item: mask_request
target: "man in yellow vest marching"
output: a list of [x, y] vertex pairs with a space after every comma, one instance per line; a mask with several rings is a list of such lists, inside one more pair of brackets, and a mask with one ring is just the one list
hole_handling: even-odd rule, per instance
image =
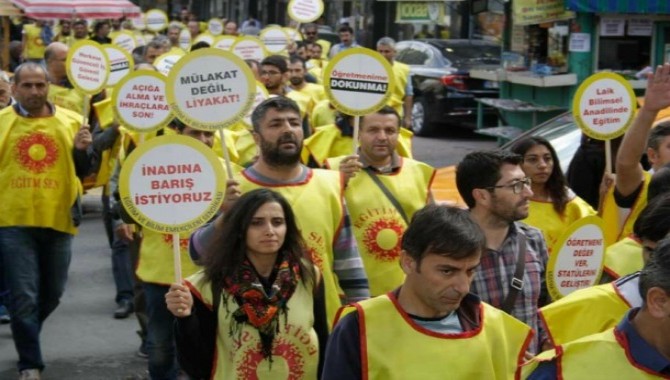
[[395, 48], [395, 41], [389, 37], [383, 37], [377, 43], [376, 47], [377, 51], [387, 59], [392, 66], [393, 72], [395, 79], [395, 85], [393, 89], [389, 100], [388, 105], [394, 108], [402, 118], [402, 125], [404, 128], [411, 129], [411, 115], [413, 104], [413, 88], [409, 66], [395, 60], [396, 51]]
[[12, 89], [17, 104], [0, 111], [0, 179], [3, 189], [0, 193], [0, 202], [3, 208], [0, 214], [0, 256], [3, 262], [4, 275], [10, 292], [10, 310], [12, 334], [19, 357], [18, 368], [23, 379], [38, 379], [44, 366], [40, 346], [39, 335], [43, 322], [55, 309], [64, 290], [71, 258], [72, 239], [81, 216], [80, 202], [81, 188], [79, 180], [91, 170], [94, 155], [89, 148], [93, 140], [87, 126], [81, 126], [81, 117], [47, 102], [48, 84], [46, 71], [38, 64], [28, 62], [16, 69]]
[[[649, 77], [643, 105], [638, 111], [634, 121], [631, 126], [626, 132], [617, 153], [615, 185], [606, 193], [602, 207], [602, 214], [606, 227], [604, 231], [606, 244], [610, 245], [626, 237], [631, 233], [633, 224], [641, 211], [647, 203], [647, 188], [652, 172], [670, 161], [670, 124], [662, 123], [652, 129], [654, 121], [661, 110], [670, 106], [670, 63], [656, 68], [656, 72]], [[646, 140], [646, 153], [652, 170], [646, 173], [639, 162], [645, 151]]]
[[416, 213], [403, 237], [400, 264], [407, 277], [399, 288], [387, 294], [354, 304], [354, 310], [337, 323], [328, 343], [322, 379], [430, 379], [443, 378], [466, 379], [513, 379], [532, 336], [531, 328], [507, 314], [486, 304], [469, 290], [487, 240], [482, 231], [465, 210], [445, 206], [429, 205]]
[[[299, 107], [294, 101], [283, 96], [276, 96], [266, 100], [256, 107], [252, 115], [253, 135], [260, 154], [257, 160], [241, 173], [234, 185], [239, 187], [239, 192], [245, 192], [258, 188], [269, 188], [282, 194], [291, 203], [310, 257], [323, 275], [328, 320], [331, 325], [336, 312], [342, 304], [358, 301], [369, 297], [368, 281], [352, 230], [348, 209], [345, 205], [343, 194], [344, 189], [342, 175], [334, 171], [309, 168], [300, 163], [303, 139], [302, 125]], [[221, 215], [211, 224], [202, 228], [192, 235], [190, 247], [192, 256], [199, 257], [212, 237], [215, 224], [224, 221]]]
[[381, 109], [362, 118], [359, 137], [360, 148], [358, 155], [341, 156], [327, 159], [326, 163], [329, 168], [341, 171], [348, 180], [345, 193], [346, 202], [351, 214], [353, 227], [370, 285], [371, 296], [379, 296], [393, 290], [402, 284], [405, 276], [399, 265], [401, 246], [401, 237], [415, 212], [433, 201], [430, 189], [436, 170], [425, 163], [402, 157], [396, 152], [401, 128], [399, 116], [393, 108], [386, 106]]
[[26, 24], [23, 26], [22, 47], [22, 56], [25, 61], [40, 63], [44, 62], [45, 47], [51, 42], [53, 35], [49, 25], [48, 25], [42, 20], [38, 20], [33, 24]]
[[544, 352], [523, 367], [524, 378], [531, 380], [548, 379], [670, 379], [670, 239], [666, 238], [658, 245], [640, 274], [638, 292], [642, 299], [642, 305], [629, 310], [616, 327], [559, 346], [552, 350]]

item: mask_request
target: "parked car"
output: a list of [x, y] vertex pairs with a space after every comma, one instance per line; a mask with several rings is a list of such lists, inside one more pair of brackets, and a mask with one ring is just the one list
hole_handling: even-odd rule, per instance
[[[581, 132], [574, 119], [572, 113], [568, 111], [533, 128], [523, 133], [499, 148], [502, 149], [509, 149], [517, 142], [531, 136], [542, 137], [549, 141], [556, 151], [563, 172], [567, 173], [568, 168], [580, 144]], [[462, 206], [466, 206], [463, 201], [458, 192], [456, 185], [456, 165], [439, 168], [436, 175], [431, 189], [436, 200], [454, 202]], [[659, 112], [654, 122], [654, 125], [664, 122], [670, 121], [670, 107]], [[642, 99], [638, 98], [638, 103], [642, 103]], [[644, 163], [646, 159], [644, 156], [641, 161]]]
[[[400, 62], [410, 65], [414, 90], [414, 103], [412, 114], [414, 132], [418, 135], [430, 135], [441, 124], [455, 124], [461, 126], [474, 128], [476, 124], [477, 104], [474, 98], [487, 97], [497, 98], [499, 91], [497, 82], [471, 78], [468, 73], [472, 67], [497, 68], [500, 64], [501, 48], [499, 43], [484, 40], [434, 39], [418, 39], [398, 42], [396, 46], [397, 53], [395, 59]], [[495, 124], [497, 115], [494, 109], [485, 108], [485, 124], [490, 125]]]

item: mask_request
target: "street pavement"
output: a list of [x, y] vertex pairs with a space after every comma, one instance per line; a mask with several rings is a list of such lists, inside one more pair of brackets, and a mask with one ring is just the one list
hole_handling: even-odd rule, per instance
[[[141, 342], [136, 334], [137, 323], [134, 317], [123, 320], [114, 320], [112, 315], [116, 305], [114, 301], [115, 291], [111, 269], [111, 251], [107, 243], [102, 222], [99, 192], [95, 191], [84, 198], [86, 213], [79, 232], [73, 243], [73, 254], [67, 286], [60, 305], [44, 324], [41, 337], [43, 355], [46, 365], [43, 380], [90, 380], [143, 379], [146, 369], [146, 360], [134, 356]], [[0, 380], [17, 378], [16, 365], [17, 355], [14, 348], [9, 325], [0, 325]]]
[[[67, 286], [60, 305], [44, 324], [41, 336], [42, 347], [46, 368], [42, 376], [46, 380], [133, 380], [146, 378], [146, 360], [136, 356], [140, 341], [136, 333], [137, 323], [134, 317], [122, 320], [113, 320], [112, 313], [116, 306], [114, 301], [115, 291], [111, 270], [111, 251], [108, 245], [102, 224], [99, 191], [94, 190], [84, 197], [84, 205], [87, 210], [78, 235], [74, 240], [73, 256]], [[455, 164], [467, 153], [474, 150], [495, 148], [495, 141], [477, 137], [468, 131], [455, 131], [451, 130], [431, 138], [415, 138], [413, 145], [415, 158], [437, 167]], [[17, 358], [11, 337], [9, 325], [0, 325], [0, 380], [17, 378], [15, 366]]]

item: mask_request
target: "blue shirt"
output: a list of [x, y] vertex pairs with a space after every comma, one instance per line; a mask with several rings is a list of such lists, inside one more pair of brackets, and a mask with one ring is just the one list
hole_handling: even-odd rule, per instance
[[[662, 354], [641, 337], [632, 324], [631, 320], [639, 310], [639, 308], [635, 308], [630, 310], [622, 320], [615, 328], [619, 332], [624, 334], [630, 346], [624, 348], [637, 366], [650, 371], [666, 375], [670, 375], [670, 360], [666, 359]], [[542, 362], [526, 380], [538, 380], [557, 379], [557, 369], [556, 360]], [[606, 363], [601, 364], [606, 366]]]

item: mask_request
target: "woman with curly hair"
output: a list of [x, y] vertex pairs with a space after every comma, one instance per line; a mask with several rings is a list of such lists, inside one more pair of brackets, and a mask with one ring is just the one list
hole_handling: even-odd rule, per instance
[[305, 256], [305, 247], [289, 204], [282, 195], [267, 189], [257, 189], [241, 196], [225, 215], [222, 225], [218, 225], [203, 259], [204, 269], [179, 284], [173, 284], [166, 297], [168, 308], [177, 317], [176, 334], [179, 361], [183, 370], [194, 378], [230, 379], [237, 378], [267, 378], [317, 379], [320, 357], [324, 351], [328, 332], [322, 286], [316, 268]]
[[533, 195], [530, 200], [529, 215], [523, 222], [539, 229], [543, 232], [550, 255], [553, 246], [572, 223], [586, 216], [596, 215], [596, 211], [585, 201], [579, 197], [567, 186], [567, 182], [554, 148], [547, 140], [541, 137], [529, 137], [518, 142], [512, 147], [511, 151], [522, 156], [522, 168], [527, 177], [531, 179]]

